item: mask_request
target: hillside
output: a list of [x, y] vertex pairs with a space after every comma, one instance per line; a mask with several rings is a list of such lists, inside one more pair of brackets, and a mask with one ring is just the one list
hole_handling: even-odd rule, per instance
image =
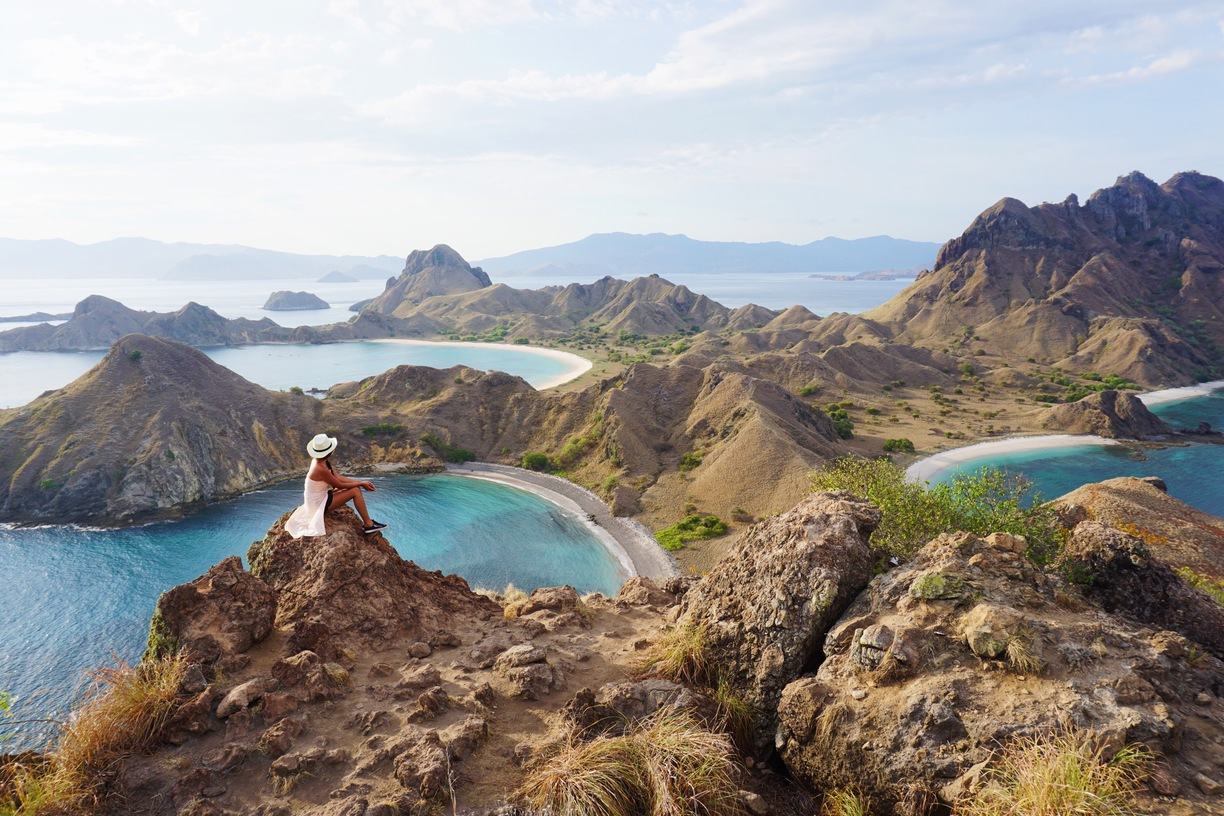
[[1095, 192], [1082, 206], [1074, 195], [1059, 203], [1029, 207], [1014, 199], [1004, 199], [978, 216], [966, 231], [942, 247], [933, 269], [887, 303], [855, 319], [897, 342], [940, 348], [978, 349], [1012, 364], [1030, 359], [1073, 371], [1115, 372], [1148, 387], [1216, 378], [1224, 368], [1224, 281], [1224, 181], [1195, 173], [1179, 173], [1161, 186], [1134, 172]]
[[616, 277], [666, 276], [673, 273], [721, 274], [784, 273], [849, 273], [893, 269], [920, 270], [931, 266], [939, 245], [880, 236], [852, 240], [830, 237], [799, 246], [780, 242], [754, 243], [698, 241], [683, 235], [610, 233], [591, 235], [579, 241], [478, 261], [491, 274], [505, 276], [546, 272], [553, 275], [569, 275], [572, 281], [591, 280], [608, 275]]

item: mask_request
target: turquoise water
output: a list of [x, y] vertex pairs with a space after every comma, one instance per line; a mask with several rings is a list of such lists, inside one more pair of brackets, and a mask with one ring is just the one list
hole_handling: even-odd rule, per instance
[[[174, 585], [194, 579], [228, 555], [244, 556], [251, 543], [262, 538], [272, 524], [301, 500], [301, 482], [297, 480], [209, 507], [185, 519], [123, 530], [87, 530], [59, 527], [0, 529], [0, 559], [5, 569], [3, 601], [0, 605], [0, 689], [14, 694], [17, 717], [32, 718], [63, 710], [92, 667], [112, 664], [112, 654], [128, 662], [140, 658], [157, 596]], [[377, 492], [366, 494], [373, 517], [390, 525], [385, 535], [403, 556], [427, 569], [460, 574], [474, 586], [502, 590], [509, 582], [525, 590], [568, 583], [582, 592], [616, 593], [626, 577], [616, 561], [579, 518], [526, 491], [470, 478], [439, 476], [376, 478]]]
[[[1123, 476], [1158, 476], [1166, 481], [1170, 495], [1188, 504], [1215, 515], [1224, 516], [1224, 479], [1219, 478], [1224, 466], [1224, 444], [1193, 443], [1162, 448], [1133, 448], [1129, 446], [1080, 446], [982, 457], [939, 472], [929, 480], [934, 483], [947, 481], [954, 472], [970, 472], [982, 467], [999, 467], [1022, 473], [1031, 480], [1043, 498], [1055, 498], [1086, 484]], [[1200, 421], [1206, 421], [1215, 429], [1224, 429], [1224, 391], [1209, 395], [1156, 405], [1151, 410], [1176, 427], [1196, 428]]]
[[[460, 364], [487, 371], [498, 370], [519, 376], [537, 388], [566, 371], [568, 363], [518, 348], [478, 343], [442, 346], [362, 341], [319, 345], [260, 345], [203, 349], [213, 360], [265, 388], [284, 391], [292, 387], [327, 389], [334, 384], [362, 379], [405, 364], [447, 368]], [[102, 351], [86, 352], [15, 352], [0, 354], [0, 380], [6, 384], [0, 395], [0, 409], [24, 405], [45, 391], [63, 387], [85, 373], [105, 355]]]

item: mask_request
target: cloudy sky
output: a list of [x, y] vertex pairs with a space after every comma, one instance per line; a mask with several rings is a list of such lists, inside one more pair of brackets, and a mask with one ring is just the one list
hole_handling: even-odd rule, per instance
[[58, 0], [50, 3], [9, 3], [0, 33], [0, 236], [92, 242], [122, 236], [245, 244], [288, 251], [398, 255], [445, 241], [471, 260], [575, 240], [596, 231], [667, 232], [708, 240], [807, 242], [831, 235], [850, 238], [881, 234], [939, 242], [960, 233], [976, 213], [1007, 194], [1033, 204], [1088, 193], [1135, 169], [1161, 182], [1180, 169], [1224, 175], [1224, 5], [1186, 0], [856, 0], [318, 0]]

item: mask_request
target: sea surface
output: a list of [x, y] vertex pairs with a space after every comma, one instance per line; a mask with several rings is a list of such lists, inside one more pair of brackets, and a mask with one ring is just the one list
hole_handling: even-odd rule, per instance
[[[156, 600], [164, 590], [194, 579], [227, 556], [243, 556], [277, 519], [301, 502], [302, 481], [295, 480], [206, 508], [182, 520], [125, 529], [102, 530], [71, 527], [0, 528], [0, 560], [5, 569], [3, 597], [0, 601], [0, 688], [13, 694], [16, 717], [26, 719], [62, 714], [75, 693], [87, 682], [90, 668], [140, 659]], [[459, 574], [475, 587], [501, 590], [511, 583], [522, 589], [569, 584], [579, 590], [615, 594], [627, 576], [622, 567], [593, 534], [585, 520], [526, 491], [487, 481], [450, 475], [374, 477], [377, 491], [366, 495], [372, 517], [389, 524], [384, 536], [404, 556], [426, 569]], [[26, 740], [38, 737], [28, 729], [22, 732]]]
[[[1158, 476], [1166, 482], [1169, 494], [1190, 505], [1214, 515], [1224, 516], [1224, 479], [1219, 478], [1224, 465], [1224, 445], [1198, 442], [1159, 447], [1120, 444], [1105, 446], [1088, 445], [987, 456], [961, 463], [933, 474], [929, 480], [933, 483], [946, 482], [957, 472], [972, 472], [983, 467], [996, 467], [1023, 474], [1030, 481], [1043, 499], [1053, 499], [1086, 484], [1123, 476]], [[1150, 410], [1175, 427], [1194, 428], [1203, 420], [1216, 429], [1224, 429], [1224, 390], [1213, 394], [1154, 405]]]

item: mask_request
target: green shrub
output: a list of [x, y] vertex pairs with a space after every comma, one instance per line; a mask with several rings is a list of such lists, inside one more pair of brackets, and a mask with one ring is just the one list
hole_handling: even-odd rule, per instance
[[1202, 593], [1218, 604], [1224, 607], [1224, 581], [1217, 580], [1197, 572], [1189, 567], [1184, 566], [1176, 568], [1177, 574], [1189, 585]]
[[686, 517], [683, 521], [659, 531], [655, 534], [656, 539], [665, 549], [674, 550], [682, 549], [687, 541], [708, 539], [727, 533], [727, 525], [716, 516], [711, 515], [703, 516], [694, 514]]
[[398, 437], [403, 435], [405, 431], [402, 425], [394, 423], [379, 423], [379, 424], [363, 427], [360, 432], [363, 436], [370, 437], [382, 436], [391, 437]]
[[914, 443], [908, 438], [887, 439], [883, 447], [884, 452], [891, 452], [914, 453], [915, 449]]
[[297, 395], [304, 395], [304, 390], [299, 386], [293, 386], [288, 389], [290, 393]]
[[522, 468], [535, 471], [549, 471], [555, 469], [552, 461], [546, 454], [537, 452], [531, 452], [523, 455], [520, 465]]
[[682, 457], [679, 466], [679, 470], [683, 472], [689, 471], [701, 465], [703, 457], [700, 453], [694, 452], [687, 452]]
[[142, 357], [142, 352], [139, 350], [133, 350], [127, 354], [128, 359], [134, 363], [138, 363]]
[[1026, 479], [995, 468], [983, 468], [971, 474], [957, 473], [949, 482], [933, 485], [909, 481], [903, 469], [886, 459], [859, 459], [844, 456], [812, 475], [812, 487], [817, 490], [847, 490], [875, 504], [884, 514], [869, 543], [885, 556], [903, 560], [941, 533], [961, 530], [983, 536], [997, 531], [1024, 536], [1028, 542], [1027, 556], [1036, 563], [1043, 565], [1050, 562], [1060, 549], [1064, 534], [1052, 509], [1042, 505]]
[[421, 436], [420, 441], [431, 448], [441, 458], [446, 462], [457, 463], [474, 461], [476, 457], [475, 453], [467, 449], [453, 445], [434, 433], [426, 433]]
[[45, 478], [38, 483], [41, 490], [49, 492], [53, 492], [57, 487], [57, 483], [55, 479], [49, 478]]
[[804, 385], [798, 389], [798, 394], [805, 397], [814, 395], [819, 392], [820, 386], [814, 383], [812, 384]]

